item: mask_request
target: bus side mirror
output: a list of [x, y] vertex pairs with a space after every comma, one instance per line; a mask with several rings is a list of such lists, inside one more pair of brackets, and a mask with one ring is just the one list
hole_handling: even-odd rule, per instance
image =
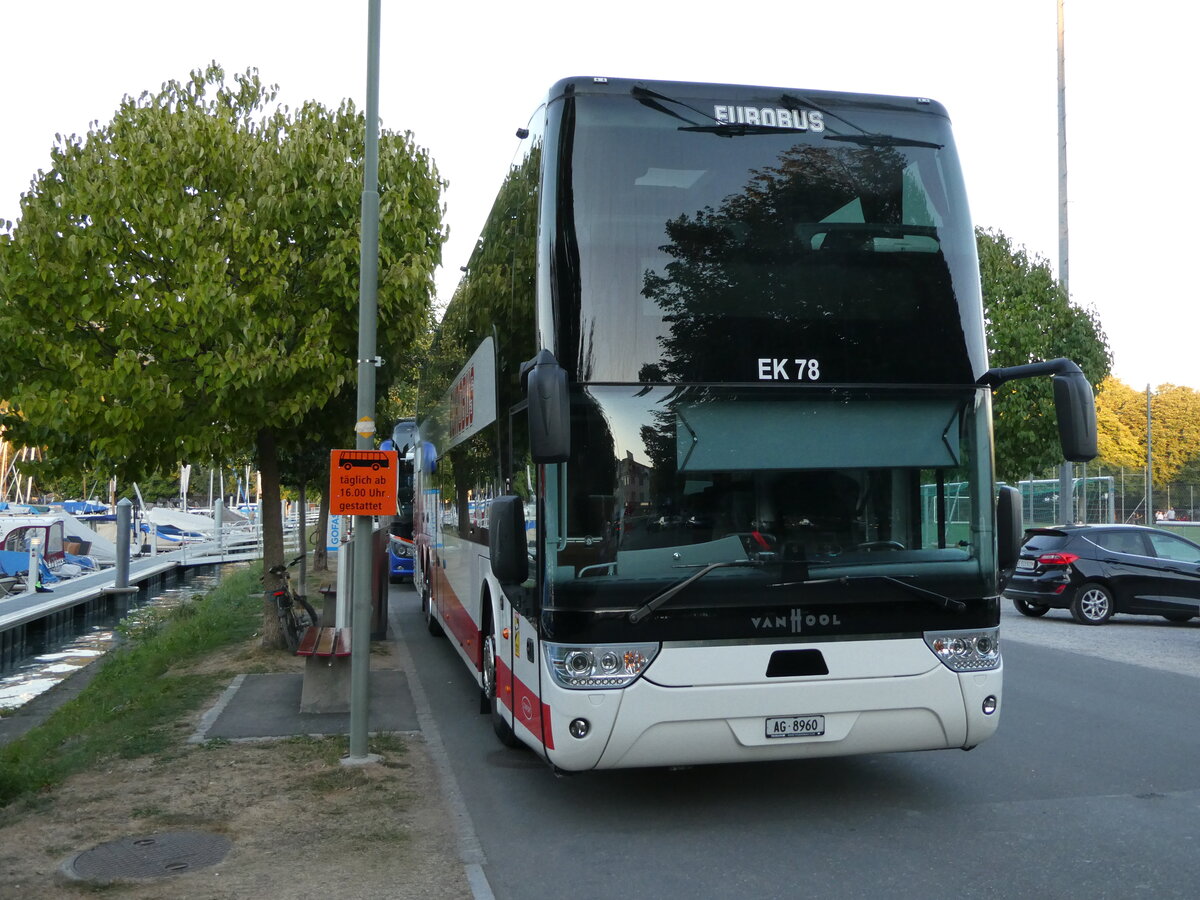
[[536, 463], [558, 463], [567, 461], [570, 449], [570, 418], [567, 374], [548, 350], [543, 349], [531, 360], [523, 364], [521, 374], [526, 386], [531, 459]]
[[1061, 446], [1064, 459], [1074, 462], [1089, 462], [1097, 456], [1097, 430], [1094, 395], [1090, 384], [1081, 371], [1055, 375], [1052, 380], [1055, 405]]
[[493, 574], [502, 585], [520, 584], [528, 578], [528, 554], [526, 541], [524, 511], [522, 498], [514, 495], [506, 495], [493, 499], [490, 505], [489, 530], [489, 547]]
[[1095, 404], [1091, 386], [1077, 364], [1065, 357], [1052, 360], [990, 369], [979, 378], [977, 383], [995, 390], [1001, 384], [1014, 379], [1046, 375], [1051, 375], [1061, 449], [1066, 460], [1074, 462], [1088, 462], [1098, 455]]
[[1002, 486], [999, 490], [997, 505], [997, 566], [1006, 582], [1009, 574], [1015, 569], [1023, 538], [1022, 503], [1019, 490], [1009, 486]]

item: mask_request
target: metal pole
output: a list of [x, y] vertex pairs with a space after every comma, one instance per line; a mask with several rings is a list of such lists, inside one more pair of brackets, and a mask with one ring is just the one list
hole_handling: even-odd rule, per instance
[[1153, 487], [1152, 470], [1153, 466], [1152, 439], [1151, 389], [1148, 383], [1146, 389], [1147, 444], [1146, 480], [1146, 525], [1152, 525], [1155, 521], [1154, 516], [1152, 491]]
[[40, 584], [40, 569], [42, 542], [41, 534], [37, 534], [29, 539], [29, 547], [27, 563], [26, 585], [25, 594], [32, 594], [36, 593]]
[[123, 498], [116, 504], [117, 528], [116, 542], [117, 548], [115, 578], [115, 588], [122, 589], [129, 587], [130, 542], [132, 515], [132, 502], [127, 498]]
[[[1067, 192], [1066, 109], [1065, 92], [1065, 51], [1063, 1], [1058, 0], [1057, 15], [1058, 149], [1059, 206], [1059, 280], [1069, 300], [1069, 283]], [[1060, 516], [1064, 524], [1071, 524], [1074, 518], [1073, 485], [1073, 473], [1071, 463], [1065, 460], [1061, 465], [1059, 474]]]
[[[378, 100], [381, 0], [368, 0], [368, 64], [365, 127], [364, 186], [362, 194], [362, 224], [361, 229], [356, 450], [373, 449], [375, 393], [379, 196], [378, 191]], [[371, 516], [355, 516], [351, 665], [350, 738], [348, 763], [370, 761], [367, 750], [371, 611], [373, 522]]]
[[1121, 491], [1120, 496], [1121, 500], [1120, 515], [1120, 520], [1122, 523], [1126, 522], [1125, 507], [1125, 468], [1123, 465], [1120, 470], [1121, 486]]
[[1065, 52], [1063, 0], [1058, 0], [1057, 9], [1058, 20], [1057, 35], [1058, 116], [1059, 211], [1059, 280], [1066, 291], [1068, 284], [1068, 237], [1066, 111], [1065, 86]]
[[214, 525], [214, 535], [217, 543], [218, 557], [223, 563], [225, 541], [224, 543], [224, 502], [222, 498], [218, 498], [213, 505]]

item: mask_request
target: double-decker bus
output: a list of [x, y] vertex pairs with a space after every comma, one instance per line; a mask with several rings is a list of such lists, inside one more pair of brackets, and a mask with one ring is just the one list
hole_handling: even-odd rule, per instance
[[417, 429], [415, 419], [400, 419], [394, 426], [391, 437], [381, 444], [381, 450], [396, 450], [398, 467], [396, 515], [388, 523], [388, 561], [389, 581], [396, 582], [412, 578], [414, 573], [413, 547], [413, 466], [415, 455]]
[[1091, 385], [1069, 360], [989, 370], [974, 236], [947, 113], [929, 99], [703, 84], [572, 77], [555, 85], [518, 136], [520, 148], [436, 336], [420, 389], [416, 461], [416, 583], [431, 634], [443, 634], [479, 682], [480, 704], [503, 743], [530, 746], [560, 771], [764, 760], [975, 746], [995, 732], [1001, 711], [1000, 592], [1021, 540], [1020, 500], [993, 482], [991, 389], [1008, 378], [1051, 374], [1065, 457], [1085, 460], [1096, 453]]

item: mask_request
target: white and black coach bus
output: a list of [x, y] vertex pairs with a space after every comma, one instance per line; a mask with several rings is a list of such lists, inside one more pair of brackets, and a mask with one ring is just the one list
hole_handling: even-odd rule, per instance
[[1082, 461], [1096, 453], [1092, 387], [1067, 359], [989, 370], [974, 236], [947, 113], [931, 99], [587, 77], [559, 81], [518, 136], [520, 149], [438, 332], [421, 384], [416, 499], [416, 581], [432, 634], [444, 634], [480, 683], [480, 703], [503, 742], [528, 745], [559, 770], [716, 763], [975, 746], [995, 733], [1001, 709], [1000, 592], [1021, 540], [1020, 503], [993, 479], [991, 389], [1010, 378], [1052, 374], [1064, 456]]

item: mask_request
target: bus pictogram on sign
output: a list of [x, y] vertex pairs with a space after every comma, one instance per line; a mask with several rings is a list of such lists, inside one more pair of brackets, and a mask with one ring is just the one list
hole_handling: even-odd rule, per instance
[[330, 514], [340, 515], [388, 516], [396, 514], [397, 480], [397, 453], [393, 451], [371, 450], [332, 450], [330, 469]]

